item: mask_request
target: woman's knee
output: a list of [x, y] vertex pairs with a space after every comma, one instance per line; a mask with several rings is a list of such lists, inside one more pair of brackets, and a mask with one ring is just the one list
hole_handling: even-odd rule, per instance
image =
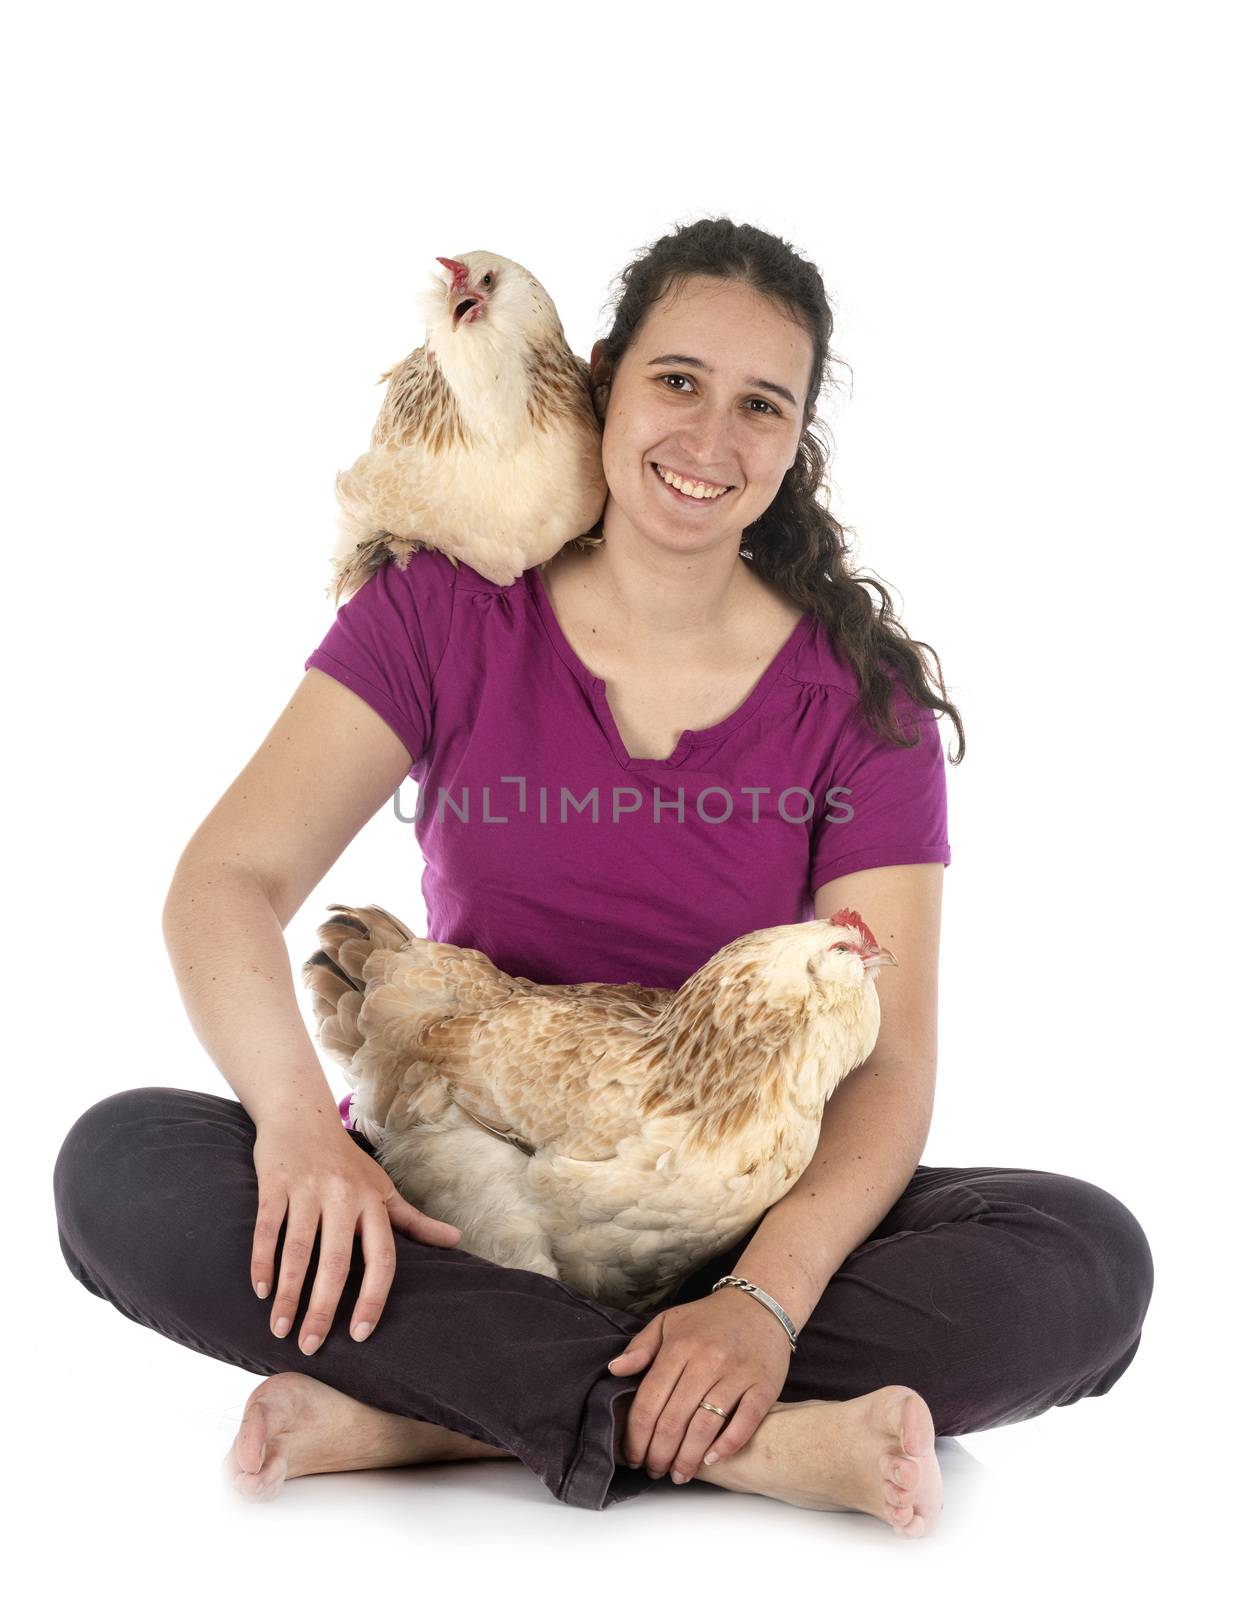
[[64, 1137], [56, 1159], [53, 1177], [57, 1210], [76, 1208], [80, 1201], [90, 1207], [114, 1184], [118, 1175], [134, 1160], [134, 1148], [150, 1119], [164, 1113], [175, 1091], [158, 1087], [139, 1087], [116, 1092], [89, 1106], [75, 1120]]
[[53, 1168], [55, 1206], [63, 1253], [75, 1275], [105, 1273], [114, 1254], [128, 1260], [134, 1248], [174, 1231], [180, 1206], [201, 1204], [202, 1164], [214, 1160], [221, 1140], [238, 1146], [234, 1158], [242, 1162], [246, 1147], [252, 1148], [253, 1127], [240, 1106], [219, 1096], [176, 1088], [145, 1086], [116, 1092], [84, 1109], [65, 1134]]
[[1041, 1207], [1069, 1227], [1080, 1246], [1089, 1284], [1113, 1321], [1113, 1336], [1118, 1346], [1126, 1349], [1138, 1336], [1153, 1294], [1154, 1270], [1151, 1248], [1145, 1231], [1131, 1210], [1112, 1193], [1086, 1180], [1059, 1174], [1043, 1174], [1046, 1189], [1040, 1201]]
[[101, 1284], [107, 1280], [108, 1241], [124, 1237], [128, 1229], [121, 1219], [127, 1193], [140, 1171], [140, 1131], [152, 1113], [158, 1114], [168, 1090], [156, 1087], [142, 1087], [116, 1092], [87, 1107], [70, 1126], [63, 1139], [53, 1167], [54, 1201], [61, 1252], [73, 1276], [96, 1294], [104, 1294]]

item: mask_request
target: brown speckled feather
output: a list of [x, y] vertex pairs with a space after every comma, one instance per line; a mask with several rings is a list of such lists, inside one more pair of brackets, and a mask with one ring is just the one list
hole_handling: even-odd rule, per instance
[[451, 389], [433, 352], [422, 346], [379, 377], [389, 385], [371, 436], [371, 449], [386, 447], [392, 449], [415, 444], [434, 456], [452, 448], [467, 447], [474, 442]]

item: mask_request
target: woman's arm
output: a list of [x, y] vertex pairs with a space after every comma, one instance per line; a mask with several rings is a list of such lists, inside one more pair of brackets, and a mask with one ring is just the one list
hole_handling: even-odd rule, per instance
[[937, 1065], [937, 980], [944, 867], [938, 863], [871, 868], [832, 880], [816, 891], [816, 916], [826, 918], [847, 905], [858, 910], [881, 944], [893, 950], [900, 965], [880, 968], [881, 1026], [877, 1046], [867, 1061], [844, 1079], [827, 1102], [816, 1152], [796, 1184], [770, 1209], [732, 1271], [763, 1288], [782, 1305], [798, 1330], [804, 1325], [833, 1274], [851, 1251], [868, 1237], [906, 1187], [925, 1147], [932, 1115]]
[[408, 750], [383, 719], [351, 690], [311, 667], [258, 751], [191, 837], [177, 865], [163, 910], [163, 933], [186, 1011], [198, 1038], [256, 1125], [274, 1116], [320, 1117], [326, 1127], [344, 1131], [332, 1093], [299, 1009], [283, 929], [352, 838], [396, 790], [411, 764]]

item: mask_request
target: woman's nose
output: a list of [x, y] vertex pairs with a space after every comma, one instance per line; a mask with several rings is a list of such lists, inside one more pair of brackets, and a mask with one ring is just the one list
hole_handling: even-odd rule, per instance
[[687, 460], [698, 466], [718, 468], [734, 455], [734, 442], [731, 437], [732, 421], [729, 415], [722, 411], [707, 410], [701, 412], [680, 430], [679, 437]]

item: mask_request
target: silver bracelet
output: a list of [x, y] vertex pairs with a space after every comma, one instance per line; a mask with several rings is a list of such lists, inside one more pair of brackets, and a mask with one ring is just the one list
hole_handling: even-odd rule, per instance
[[788, 1335], [793, 1353], [797, 1350], [797, 1335], [791, 1320], [776, 1300], [760, 1288], [743, 1278], [732, 1275], [726, 1275], [718, 1280], [711, 1288], [711, 1294], [723, 1286], [735, 1286], [759, 1301], [778, 1317]]

